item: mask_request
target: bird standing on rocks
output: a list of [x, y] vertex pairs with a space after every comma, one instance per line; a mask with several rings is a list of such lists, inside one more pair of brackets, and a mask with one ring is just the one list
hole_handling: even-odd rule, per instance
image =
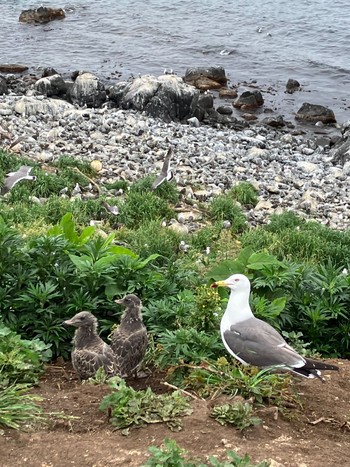
[[73, 342], [73, 349], [71, 354], [73, 367], [77, 374], [80, 380], [95, 376], [98, 369], [102, 367], [107, 375], [111, 376], [119, 374], [112, 348], [100, 338], [97, 333], [98, 322], [96, 317], [87, 311], [83, 311], [76, 314], [72, 319], [64, 321], [64, 324], [73, 326], [77, 328], [74, 335]]
[[261, 368], [275, 367], [284, 370], [288, 370], [307, 378], [318, 378], [324, 381], [319, 370], [338, 370], [337, 366], [304, 357], [297, 353], [272, 326], [254, 316], [249, 304], [250, 282], [246, 276], [241, 274], [234, 274], [225, 280], [216, 282], [211, 287], [228, 287], [231, 292], [226, 310], [221, 321], [221, 336], [227, 351], [244, 365], [252, 365]]
[[111, 333], [111, 347], [115, 355], [116, 362], [122, 377], [126, 377], [137, 373], [137, 369], [142, 362], [147, 348], [148, 343], [147, 330], [143, 322], [141, 310], [142, 304], [140, 299], [135, 294], [127, 294], [124, 298], [114, 301], [126, 307], [121, 319], [120, 325]]

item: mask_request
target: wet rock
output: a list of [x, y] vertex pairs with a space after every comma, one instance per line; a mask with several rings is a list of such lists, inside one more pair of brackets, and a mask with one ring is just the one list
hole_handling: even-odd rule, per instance
[[31, 9], [22, 11], [19, 18], [19, 22], [30, 23], [46, 23], [58, 19], [65, 19], [65, 13], [63, 9], [59, 8], [48, 8], [42, 6], [36, 9]]
[[121, 105], [122, 100], [125, 93], [125, 90], [128, 85], [128, 81], [123, 81], [115, 84], [106, 89], [110, 101], [111, 101], [118, 107], [122, 106]]
[[295, 117], [298, 120], [310, 122], [314, 122], [331, 123], [336, 123], [336, 119], [333, 111], [325, 106], [307, 103], [303, 103], [301, 107], [298, 111]]
[[50, 76], [57, 75], [59, 74], [55, 69], [51, 67], [48, 67], [44, 69], [42, 73], [42, 78], [44, 78]]
[[331, 161], [335, 164], [339, 164], [343, 165], [350, 160], [350, 120], [343, 123], [341, 128], [342, 136], [334, 145], [330, 151], [330, 157]]
[[201, 90], [218, 89], [222, 88], [222, 86], [225, 86], [228, 80], [226, 76], [225, 69], [221, 67], [194, 67], [186, 69], [184, 80], [187, 83], [192, 85]]
[[6, 79], [4, 77], [0, 76], [0, 95], [7, 94], [8, 94], [8, 89]]
[[251, 91], [247, 90], [249, 91], [244, 91], [235, 101], [233, 104], [235, 108], [242, 108], [242, 110], [251, 109], [256, 109], [260, 106], [263, 105], [264, 101], [261, 92], [257, 90]]
[[87, 72], [83, 72], [78, 75], [74, 83], [69, 91], [69, 96], [72, 102], [82, 106], [86, 105], [88, 107], [93, 108], [100, 107], [106, 100], [107, 95], [104, 84], [102, 82], [98, 77], [91, 73]]
[[282, 116], [276, 115], [278, 116], [273, 116], [264, 118], [261, 122], [262, 124], [267, 125], [274, 128], [280, 128], [284, 126], [285, 126], [285, 122]]
[[28, 66], [20, 64], [0, 64], [0, 72], [7, 73], [21, 73], [28, 70]]
[[55, 96], [63, 96], [66, 92], [68, 87], [66, 83], [62, 77], [58, 73], [53, 75], [41, 78], [35, 83], [34, 87], [39, 93], [44, 95], [48, 97]]
[[243, 115], [242, 113], [242, 118], [248, 121], [253, 121], [258, 119], [259, 118], [255, 115], [250, 113], [244, 113]]
[[297, 80], [293, 79], [288, 79], [287, 83], [286, 84], [286, 90], [288, 93], [292, 93], [300, 89], [300, 84]]
[[238, 94], [237, 93], [236, 89], [228, 88], [221, 88], [219, 91], [219, 97], [222, 98], [236, 98]]
[[233, 111], [232, 107], [228, 106], [220, 106], [216, 108], [217, 112], [223, 115], [230, 115], [234, 112]]

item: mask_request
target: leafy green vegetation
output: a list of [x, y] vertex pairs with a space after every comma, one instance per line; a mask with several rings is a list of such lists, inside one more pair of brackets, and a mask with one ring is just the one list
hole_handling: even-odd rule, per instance
[[217, 420], [221, 425], [227, 425], [227, 424], [235, 426], [238, 430], [242, 431], [247, 428], [251, 426], [259, 425], [262, 421], [261, 419], [253, 415], [253, 410], [252, 405], [248, 402], [243, 402], [239, 401], [235, 403], [229, 403], [221, 405], [214, 406], [211, 412], [211, 416]]
[[214, 197], [209, 206], [209, 215], [212, 221], [217, 222], [223, 221], [225, 220], [229, 221], [234, 232], [239, 232], [243, 231], [246, 227], [246, 219], [241, 209], [235, 201], [228, 195], [219, 195]]
[[173, 431], [179, 431], [181, 428], [181, 417], [192, 413], [192, 409], [186, 398], [182, 396], [180, 392], [176, 391], [169, 394], [156, 395], [150, 388], [142, 391], [137, 391], [126, 385], [124, 380], [118, 377], [114, 377], [109, 380], [109, 385], [113, 392], [103, 398], [100, 407], [102, 411], [110, 412], [110, 422], [119, 429], [135, 426], [140, 426], [151, 423], [166, 423], [169, 428]]
[[226, 452], [226, 460], [221, 461], [214, 456], [209, 456], [209, 460], [205, 461], [191, 457], [186, 450], [178, 446], [175, 440], [171, 440], [165, 437], [163, 446], [159, 447], [154, 446], [150, 446], [149, 449], [151, 456], [143, 466], [144, 467], [227, 467], [269, 467], [270, 462], [266, 461], [263, 461], [256, 464], [253, 464], [248, 454], [246, 454], [242, 457], [233, 451], [230, 450]]
[[36, 383], [39, 377], [42, 373], [42, 366], [43, 362], [49, 361], [52, 354], [50, 350], [51, 344], [45, 344], [41, 341], [37, 339], [29, 340], [25, 340], [5, 326], [0, 321], [0, 366], [1, 370], [0, 377], [0, 389], [15, 383]]

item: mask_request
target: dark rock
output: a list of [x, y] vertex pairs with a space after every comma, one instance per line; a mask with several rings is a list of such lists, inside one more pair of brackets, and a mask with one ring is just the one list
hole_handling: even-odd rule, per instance
[[292, 93], [300, 89], [300, 84], [297, 80], [293, 79], [288, 79], [287, 83], [286, 84], [286, 90], [288, 93]]
[[236, 89], [228, 88], [221, 88], [219, 91], [219, 97], [222, 98], [236, 98], [238, 94], [237, 93]]
[[69, 96], [71, 101], [81, 106], [85, 105], [90, 108], [95, 107], [100, 107], [106, 100], [106, 92], [105, 87], [98, 77], [88, 72], [84, 72], [78, 75], [73, 85], [69, 90]]
[[0, 64], [0, 72], [7, 73], [21, 73], [28, 70], [28, 66], [20, 64]]
[[6, 79], [4, 77], [0, 76], [0, 95], [7, 94], [8, 94], [8, 89]]
[[56, 19], [65, 19], [65, 13], [63, 9], [59, 8], [48, 8], [42, 6], [36, 9], [31, 9], [22, 11], [19, 18], [19, 22], [30, 23], [46, 23]]
[[58, 96], [58, 97], [62, 96], [66, 93], [67, 89], [67, 85], [63, 78], [58, 74], [48, 76], [40, 79], [36, 82], [34, 86], [36, 90], [40, 93], [49, 97], [54, 96]]
[[195, 116], [198, 120], [202, 121], [207, 113], [213, 109], [214, 107], [214, 99], [212, 94], [208, 93], [197, 93], [194, 98], [191, 105], [191, 115]]
[[123, 109], [134, 109], [140, 111], [146, 111], [150, 116], [160, 118], [167, 122], [178, 120], [183, 120], [191, 116], [191, 107], [193, 99], [199, 92], [194, 88], [184, 83], [182, 79], [174, 75], [162, 75], [158, 78], [148, 75], [137, 78], [131, 83], [122, 84], [110, 90], [110, 94], [109, 98], [120, 105]]
[[225, 72], [224, 68], [220, 67], [210, 67], [206, 68], [202, 67], [194, 67], [186, 69], [184, 80], [185, 82], [194, 86], [198, 89], [202, 90], [215, 89], [220, 89], [221, 87], [226, 85], [228, 80]]
[[117, 107], [120, 107], [125, 90], [129, 83], [125, 81], [123, 82], [119, 82], [113, 85], [106, 89], [110, 101], [111, 101], [116, 104]]
[[255, 91], [245, 91], [237, 98], [233, 104], [234, 106], [238, 108], [251, 109], [255, 109], [262, 105], [263, 105], [264, 101], [261, 92], [257, 90], [253, 90]]
[[275, 128], [280, 128], [284, 126], [285, 126], [285, 122], [282, 116], [270, 116], [272, 117], [267, 117], [262, 120], [261, 123], [269, 126]]
[[[348, 121], [343, 123], [341, 130], [342, 136], [334, 145], [330, 151], [330, 155], [334, 164], [339, 164], [343, 165], [349, 161], [350, 161], [350, 121]], [[332, 139], [330, 144], [332, 147]]]
[[233, 112], [233, 110], [231, 106], [220, 106], [216, 108], [217, 112], [223, 115], [231, 115]]
[[202, 122], [215, 126], [218, 124], [226, 126], [234, 129], [238, 131], [248, 126], [248, 123], [235, 117], [231, 115], [223, 115], [219, 113], [214, 109], [212, 109], [205, 113], [205, 116]]
[[311, 122], [316, 122], [320, 121], [323, 123], [336, 123], [336, 119], [333, 111], [321, 105], [312, 104], [308, 103], [303, 103], [301, 107], [295, 116], [296, 119], [299, 120]]
[[56, 70], [51, 67], [48, 67], [44, 69], [42, 73], [42, 78], [43, 78], [54, 75], [59, 74]]

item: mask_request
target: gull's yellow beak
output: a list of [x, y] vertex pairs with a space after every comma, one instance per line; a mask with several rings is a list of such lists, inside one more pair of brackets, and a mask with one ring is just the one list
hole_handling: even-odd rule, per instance
[[211, 288], [224, 287], [229, 287], [226, 281], [218, 281], [211, 284]]

